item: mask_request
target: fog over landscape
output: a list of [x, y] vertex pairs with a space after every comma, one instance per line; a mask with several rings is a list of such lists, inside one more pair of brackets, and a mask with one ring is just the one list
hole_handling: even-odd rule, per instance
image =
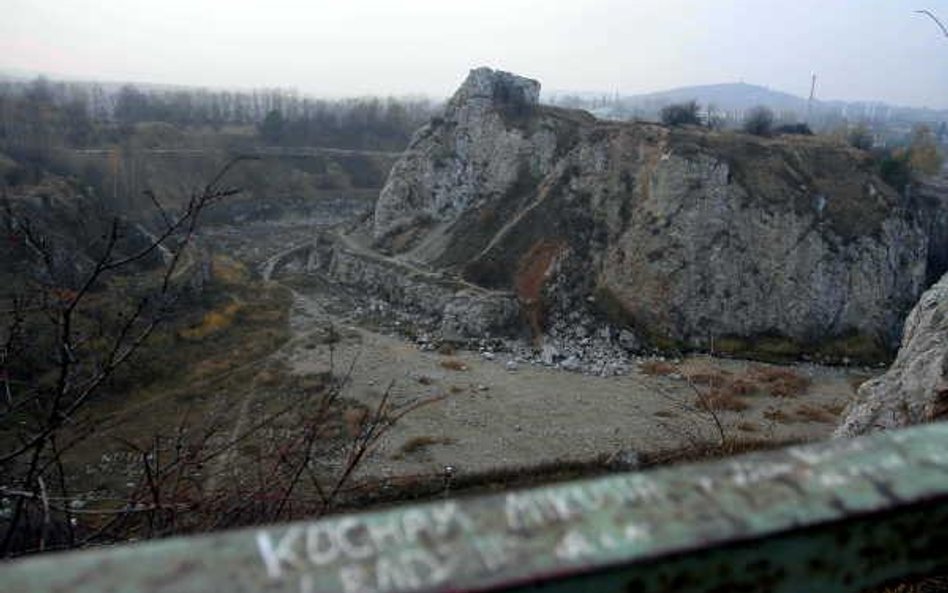
[[453, 593], [479, 591], [930, 593], [948, 587], [948, 0], [479, 0], [0, 0], [0, 592]]
[[272, 2], [193, 0], [170, 0], [158, 3], [79, 0], [48, 2], [7, 0], [0, 28], [0, 71], [100, 80], [227, 87], [290, 87], [319, 96], [424, 93], [440, 98], [449, 95], [470, 68], [484, 64], [542, 79], [546, 89], [634, 94], [690, 85], [745, 81], [807, 97], [812, 73], [818, 74], [817, 97], [824, 99], [883, 101], [898, 105], [948, 108], [948, 41], [931, 20], [912, 11], [921, 8], [948, 14], [948, 1], [934, 0], [924, 6], [894, 0], [722, 0], [571, 1], [559, 0], [487, 0], [475, 2], [357, 0], [349, 2], [276, 0]]

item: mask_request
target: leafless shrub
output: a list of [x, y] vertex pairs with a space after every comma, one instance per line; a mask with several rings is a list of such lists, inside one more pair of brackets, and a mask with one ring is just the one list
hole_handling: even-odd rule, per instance
[[[201, 215], [207, 207], [239, 191], [221, 185], [222, 178], [239, 158], [227, 164], [212, 181], [173, 214], [150, 194], [163, 227], [150, 243], [129, 254], [118, 252], [123, 223], [115, 218], [86, 274], [74, 285], [55, 282], [54, 241], [40, 234], [32, 223], [8, 209], [9, 231], [24, 240], [47, 269], [47, 281], [4, 300], [6, 322], [0, 328], [0, 477], [0, 498], [11, 501], [0, 521], [0, 555], [8, 556], [27, 552], [207, 530], [326, 513], [336, 503], [380, 438], [404, 415], [439, 398], [392, 402], [391, 385], [374, 408], [355, 411], [342, 397], [359, 356], [338, 376], [334, 370], [334, 340], [329, 340], [329, 374], [300, 379], [294, 396], [247, 415], [247, 422], [234, 424], [232, 405], [223, 400], [216, 410], [188, 409], [171, 429], [140, 439], [118, 438], [127, 492], [75, 492], [65, 456], [93, 435], [110, 429], [87, 408], [108, 392], [118, 373], [170, 317], [187, 284], [189, 270], [195, 259], [193, 243]], [[251, 364], [245, 369], [229, 369], [201, 378], [202, 383], [242, 371], [255, 388], [281, 387], [281, 373]], [[111, 304], [106, 298], [131, 278], [141, 286], [106, 318], [100, 312]], [[137, 263], [160, 250], [167, 254], [161, 271], [122, 275]], [[44, 368], [29, 367], [39, 343], [51, 364]], [[216, 317], [200, 327], [220, 325]]]
[[[57, 247], [53, 239], [43, 235], [29, 218], [18, 215], [7, 202], [6, 211], [11, 239], [22, 240], [45, 268], [45, 275], [26, 289], [27, 298], [16, 294], [9, 300], [1, 371], [8, 408], [0, 415], [0, 424], [13, 439], [6, 442], [0, 456], [0, 471], [5, 477], [5, 488], [18, 492], [5, 522], [0, 554], [7, 555], [27, 543], [15, 541], [26, 532], [25, 523], [35, 522], [35, 508], [48, 483], [61, 485], [61, 499], [70, 497], [62, 462], [63, 452], [77, 443], [75, 438], [66, 443], [64, 428], [70, 427], [70, 434], [83, 434], [75, 426], [83, 409], [101, 393], [103, 388], [167, 317], [177, 298], [176, 281], [196, 231], [200, 216], [211, 205], [240, 191], [220, 185], [225, 175], [239, 159], [231, 160], [200, 192], [194, 193], [180, 212], [170, 213], [153, 194], [148, 194], [162, 223], [162, 230], [147, 244], [121, 254], [118, 248], [126, 228], [117, 216], [111, 220], [87, 272], [76, 282], [64, 277], [73, 273], [57, 264]], [[166, 261], [164, 268], [152, 282], [153, 286], [116, 313], [113, 318], [87, 314], [102, 288], [118, 275], [162, 251]], [[22, 330], [30, 321], [33, 342], [49, 349], [44, 355], [52, 364], [31, 374], [23, 371], [33, 365], [24, 356]], [[35, 546], [44, 549], [50, 516], [48, 504], [43, 506], [43, 526]], [[65, 524], [69, 543], [76, 541], [72, 518], [67, 510]], [[98, 327], [89, 324], [98, 320]]]

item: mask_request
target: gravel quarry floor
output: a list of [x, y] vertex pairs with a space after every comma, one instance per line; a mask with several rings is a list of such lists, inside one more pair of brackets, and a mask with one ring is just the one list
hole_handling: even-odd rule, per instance
[[534, 466], [556, 461], [582, 461], [605, 455], [627, 460], [640, 453], [655, 453], [681, 448], [701, 439], [718, 439], [721, 434], [711, 414], [699, 405], [699, 395], [715, 390], [734, 391], [727, 385], [738, 381], [753, 382], [755, 377], [786, 374], [808, 384], [799, 394], [781, 398], [770, 394], [766, 380], [756, 392], [736, 397], [740, 411], [716, 410], [727, 439], [811, 440], [829, 437], [841, 408], [854, 393], [853, 385], [870, 375], [866, 371], [813, 365], [778, 366], [746, 361], [695, 356], [676, 361], [640, 358], [635, 372], [623, 376], [599, 377], [515, 361], [511, 354], [459, 351], [448, 355], [423, 350], [410, 341], [351, 325], [331, 314], [320, 303], [319, 294], [297, 294], [290, 320], [299, 345], [281, 354], [293, 373], [305, 374], [329, 371], [330, 347], [306, 336], [322, 336], [331, 322], [340, 336], [331, 353], [336, 373], [352, 368], [351, 382], [344, 395], [374, 408], [388, 389], [395, 403], [431, 400], [402, 418], [382, 440], [361, 471], [366, 478], [443, 472], [447, 465], [459, 472], [478, 472]]

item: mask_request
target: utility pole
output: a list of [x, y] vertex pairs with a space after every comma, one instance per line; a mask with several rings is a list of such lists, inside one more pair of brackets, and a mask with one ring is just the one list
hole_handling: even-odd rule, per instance
[[806, 123], [809, 124], [811, 123], [812, 104], [814, 99], [816, 83], [817, 76], [813, 72], [811, 79], [811, 88], [807, 104], [807, 108]]

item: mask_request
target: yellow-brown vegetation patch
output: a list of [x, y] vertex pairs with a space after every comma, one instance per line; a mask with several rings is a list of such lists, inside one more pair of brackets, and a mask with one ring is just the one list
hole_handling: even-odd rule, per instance
[[641, 363], [639, 367], [640, 371], [644, 374], [654, 376], [666, 376], [677, 372], [678, 368], [674, 364], [659, 360], [648, 360]]
[[449, 437], [424, 435], [410, 438], [400, 447], [398, 452], [392, 457], [395, 459], [401, 459], [406, 456], [421, 452], [434, 445], [446, 445], [456, 443], [455, 439]]
[[729, 391], [722, 389], [711, 389], [711, 390], [696, 397], [695, 403], [698, 408], [708, 411], [729, 411], [736, 412], [743, 411], [749, 408], [750, 404], [745, 400]]
[[790, 423], [792, 420], [791, 416], [779, 408], [769, 408], [762, 413], [763, 417], [768, 420], [776, 423], [785, 424]]
[[804, 394], [811, 384], [811, 380], [790, 369], [770, 367], [756, 367], [749, 374], [749, 378], [757, 383], [774, 397], [793, 397]]
[[449, 358], [440, 361], [440, 366], [446, 369], [456, 371], [468, 371], [468, 366], [464, 362], [458, 359], [454, 358]]
[[805, 403], [798, 406], [794, 411], [794, 416], [801, 421], [829, 423], [835, 423], [838, 417], [822, 407]]
[[237, 285], [245, 283], [249, 280], [250, 276], [246, 266], [240, 262], [229, 257], [221, 255], [215, 255], [211, 261], [211, 271], [213, 279], [227, 285]]
[[189, 340], [198, 341], [230, 327], [235, 317], [242, 308], [242, 304], [236, 301], [233, 301], [223, 306], [207, 312], [199, 323], [191, 327], [180, 330], [178, 335], [182, 338]]

